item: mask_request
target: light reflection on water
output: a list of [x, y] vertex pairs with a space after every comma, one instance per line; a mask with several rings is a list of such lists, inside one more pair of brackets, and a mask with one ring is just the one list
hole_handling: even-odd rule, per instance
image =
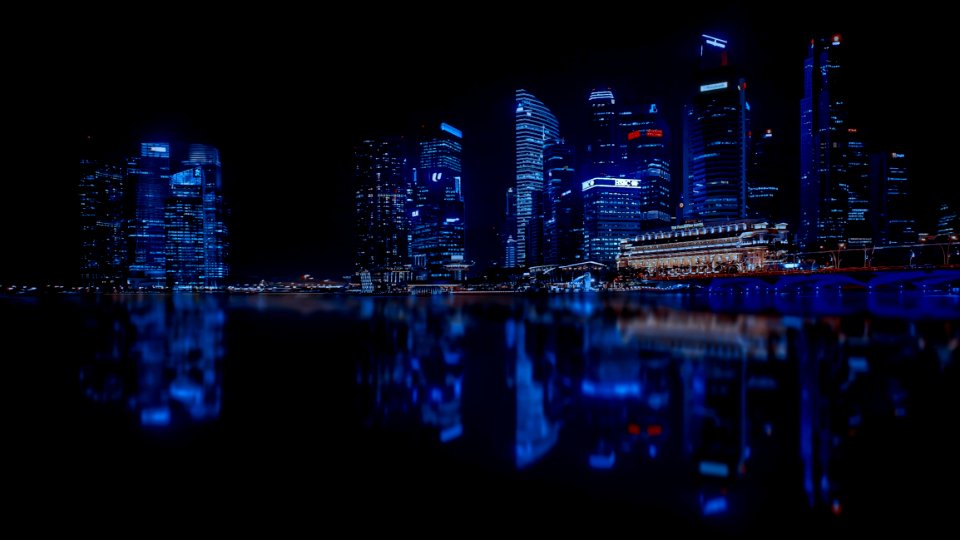
[[[307, 357], [329, 362], [302, 374], [316, 379], [258, 391], [258, 400], [299, 392], [306, 404], [320, 399], [345, 419], [328, 438], [363, 436], [380, 446], [365, 450], [364, 459], [390, 455], [398, 435], [405, 437], [402, 452], [442, 457], [447, 467], [500, 472], [498, 478], [536, 478], [543, 494], [559, 485], [582, 495], [621, 502], [635, 508], [662, 508], [679, 517], [750, 524], [766, 515], [841, 520], [851, 513], [865, 520], [889, 509], [875, 486], [916, 487], [899, 479], [906, 462], [889, 461], [893, 454], [912, 460], [925, 457], [925, 445], [944, 442], [933, 431], [956, 419], [957, 367], [960, 311], [956, 297], [853, 294], [796, 296], [727, 294], [700, 295], [562, 295], [531, 299], [512, 295], [375, 298], [279, 295], [235, 296], [150, 296], [104, 299], [83, 311], [98, 339], [77, 371], [84, 400], [123, 409], [143, 430], [176, 430], [185, 425], [214, 424], [231, 409], [221, 397], [234, 395], [237, 409], [250, 412], [248, 379], [224, 383], [224, 365], [255, 364], [254, 373], [290, 369], [290, 358], [254, 357], [251, 351], [304, 350]], [[302, 406], [285, 411], [307, 425], [316, 411]], [[937, 452], [923, 470], [929, 475], [949, 466]], [[234, 412], [231, 429], [248, 429], [247, 418]], [[347, 451], [344, 467], [370, 467]], [[233, 317], [247, 322], [231, 334]]]

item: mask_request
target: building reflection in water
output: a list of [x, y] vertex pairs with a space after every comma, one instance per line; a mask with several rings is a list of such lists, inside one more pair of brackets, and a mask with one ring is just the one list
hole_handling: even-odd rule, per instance
[[212, 296], [175, 295], [163, 296], [146, 295], [137, 297], [105, 298], [88, 326], [97, 331], [96, 349], [93, 361], [80, 368], [80, 383], [85, 396], [94, 402], [123, 402], [142, 426], [157, 427], [215, 419], [220, 415], [223, 345], [225, 314], [219, 298]]
[[368, 320], [371, 326], [371, 338], [366, 345], [370, 352], [369, 357], [357, 364], [356, 381], [364, 389], [362, 409], [367, 410], [365, 421], [368, 425], [392, 428], [427, 427], [433, 431], [437, 440], [444, 444], [463, 436], [460, 406], [462, 392], [465, 322], [462, 312], [456, 307], [444, 302], [443, 298], [411, 299], [403, 301], [380, 301], [376, 299], [362, 299], [360, 309], [361, 317]]
[[[946, 371], [955, 370], [959, 330], [948, 321], [915, 322], [866, 316], [824, 317], [689, 310], [635, 296], [562, 295], [534, 301], [514, 298], [497, 302], [504, 309], [492, 311], [481, 302], [455, 298], [372, 301], [370, 357], [358, 364], [357, 381], [372, 405], [367, 425], [388, 428], [416, 427], [432, 430], [440, 442], [455, 440], [472, 426], [461, 419], [463, 378], [471, 366], [503, 361], [504, 386], [468, 394], [465, 399], [479, 409], [505, 386], [513, 401], [512, 414], [496, 421], [514, 424], [511, 467], [524, 470], [544, 465], [571, 474], [577, 467], [597, 474], [632, 475], [638, 489], [663, 489], [668, 483], [700, 516], [749, 511], [748, 507], [767, 504], [757, 493], [805, 492], [807, 509], [828, 517], [844, 514], [849, 499], [854, 441], [863, 429], [881, 430], [912, 417], [917, 407], [933, 407], [929, 392]], [[475, 320], [501, 319], [503, 353], [500, 358], [477, 354], [463, 345]], [[658, 479], [659, 488], [643, 479]]]

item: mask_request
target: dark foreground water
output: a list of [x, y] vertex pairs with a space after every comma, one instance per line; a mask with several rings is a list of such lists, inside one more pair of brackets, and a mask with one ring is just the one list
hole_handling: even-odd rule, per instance
[[743, 533], [767, 535], [950, 526], [957, 509], [960, 414], [960, 297], [899, 294], [733, 295], [563, 295], [532, 299], [511, 295], [377, 298], [276, 295], [243, 296], [1, 297], [6, 363], [34, 368], [4, 384], [15, 398], [6, 432], [8, 492], [14, 495], [16, 512], [40, 514], [39, 523], [69, 520], [97, 531], [134, 518], [140, 532], [178, 519], [211, 527], [259, 525], [269, 530], [346, 531], [362, 535], [376, 530], [445, 536], [485, 531], [557, 531], [574, 536], [600, 531]]

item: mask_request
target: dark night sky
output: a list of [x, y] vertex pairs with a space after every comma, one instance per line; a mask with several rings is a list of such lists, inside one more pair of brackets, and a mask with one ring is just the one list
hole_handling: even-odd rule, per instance
[[[692, 7], [642, 9], [619, 17], [578, 10], [553, 21], [537, 20], [537, 10], [516, 6], [509, 10], [441, 14], [446, 23], [428, 23], [408, 13], [388, 13], [372, 21], [357, 14], [320, 18], [299, 12], [231, 14], [232, 23], [212, 15], [171, 11], [161, 19], [146, 13], [124, 13], [127, 25], [97, 19], [96, 13], [64, 17], [64, 23], [38, 23], [34, 38], [18, 44], [4, 78], [13, 91], [2, 120], [6, 132], [4, 209], [1, 213], [4, 254], [0, 279], [72, 280], [76, 273], [76, 160], [79, 138], [89, 134], [125, 150], [145, 136], [211, 143], [220, 148], [231, 209], [234, 274], [244, 277], [287, 278], [304, 273], [333, 278], [350, 271], [352, 255], [350, 149], [362, 136], [411, 133], [418, 123], [443, 119], [463, 129], [469, 258], [483, 265], [497, 254], [492, 228], [500, 222], [504, 189], [512, 184], [513, 90], [525, 86], [555, 111], [565, 137], [577, 142], [577, 126], [585, 120], [586, 95], [592, 87], [612, 87], [619, 99], [661, 102], [679, 145], [680, 108], [691, 92], [698, 34], [709, 33], [731, 40], [731, 60], [742, 68], [748, 80], [754, 130], [768, 126], [790, 138], [789, 155], [796, 161], [803, 58], [812, 33], [841, 31], [853, 55], [849, 71], [857, 79], [850, 109], [879, 144], [901, 144], [913, 153], [918, 208], [927, 216], [935, 196], [957, 190], [944, 188], [949, 135], [944, 136], [955, 93], [942, 79], [954, 71], [945, 59], [952, 38], [945, 17], [916, 8], [877, 12], [868, 3], [827, 16], [812, 3], [800, 3], [790, 15], [729, 2], [691, 17]], [[332, 35], [333, 29], [346, 31], [346, 40]]]

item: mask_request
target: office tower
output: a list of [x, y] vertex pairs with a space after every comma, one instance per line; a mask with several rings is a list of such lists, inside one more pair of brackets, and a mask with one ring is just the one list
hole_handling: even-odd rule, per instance
[[229, 246], [226, 219], [226, 206], [224, 200], [221, 163], [218, 149], [209, 145], [197, 144], [190, 144], [188, 148], [187, 159], [182, 162], [183, 166], [194, 170], [199, 169], [201, 188], [203, 219], [203, 239], [204, 251], [203, 286], [216, 288], [222, 286], [230, 271], [227, 262]]
[[746, 83], [728, 62], [727, 41], [703, 34], [700, 41], [700, 69], [698, 75], [698, 86], [693, 102], [685, 111], [685, 136], [684, 145], [685, 167], [683, 205], [684, 217], [688, 219], [738, 219], [746, 217], [748, 141], [748, 105], [745, 98]]
[[408, 238], [406, 161], [402, 138], [382, 137], [364, 140], [354, 148], [354, 169], [357, 186], [355, 194], [357, 253], [355, 264], [357, 271], [366, 270], [375, 276], [375, 281], [389, 280], [397, 277], [393, 272], [408, 264]]
[[[625, 132], [623, 137], [625, 152], [622, 168], [627, 178], [640, 180], [640, 212], [638, 216], [643, 230], [652, 230], [669, 226], [674, 216], [671, 201], [671, 161], [668, 151], [669, 131], [657, 104], [650, 103], [637, 114], [629, 115], [630, 121], [620, 123]], [[622, 114], [621, 118], [625, 120], [627, 116]]]
[[870, 213], [871, 201], [871, 186], [870, 159], [859, 128], [847, 127], [846, 132], [837, 142], [839, 157], [844, 168], [837, 174], [838, 184], [846, 197], [847, 204], [846, 208], [847, 212], [842, 238], [847, 248], [862, 248], [873, 244], [874, 236]]
[[636, 179], [604, 178], [594, 178], [582, 183], [584, 221], [584, 246], [586, 259], [605, 264], [613, 264], [618, 256], [621, 240], [634, 237], [641, 232], [639, 216], [642, 199], [640, 181]]
[[874, 192], [878, 197], [876, 201], [877, 216], [874, 224], [877, 235], [876, 245], [912, 244], [918, 242], [918, 235], [916, 231], [915, 216], [912, 205], [906, 154], [894, 151], [874, 154], [871, 160], [871, 169]]
[[573, 163], [575, 151], [573, 146], [562, 141], [554, 141], [546, 146], [544, 151], [545, 181], [544, 204], [544, 235], [543, 262], [547, 264], [569, 264], [583, 259], [583, 207], [581, 186], [577, 179], [576, 170]]
[[504, 268], [513, 268], [517, 267], [516, 256], [516, 242], [515, 238], [516, 216], [516, 192], [513, 187], [509, 187], [505, 193], [505, 200], [504, 217], [500, 232], [500, 241], [502, 250], [501, 257], [501, 263]]
[[775, 222], [784, 221], [783, 212], [781, 208], [781, 192], [787, 173], [784, 166], [786, 160], [781, 143], [781, 137], [775, 135], [772, 129], [766, 129], [754, 138], [752, 149], [752, 157], [748, 173], [748, 196], [747, 200], [748, 214], [752, 218]]
[[[833, 247], [848, 241], [847, 221], [850, 215], [850, 184], [861, 184], [859, 179], [849, 179], [849, 140], [859, 143], [859, 134], [848, 126], [848, 106], [843, 56], [845, 51], [840, 34], [835, 34], [827, 38], [812, 38], [804, 65], [804, 96], [801, 101], [800, 174], [800, 220], [798, 230], [798, 247], [808, 250]], [[854, 192], [855, 206], [862, 206], [862, 194]]]
[[425, 132], [418, 144], [419, 155], [413, 183], [413, 210], [411, 214], [411, 250], [418, 278], [433, 281], [460, 281], [465, 268], [464, 251], [464, 204], [461, 188], [462, 157], [461, 130], [442, 122], [437, 129], [430, 129]]
[[165, 205], [167, 285], [174, 290], [188, 290], [205, 286], [205, 238], [203, 192], [203, 170], [200, 166], [170, 175], [169, 197]]
[[531, 260], [539, 257], [539, 253], [528, 253], [531, 241], [536, 247], [537, 239], [528, 237], [530, 223], [534, 216], [535, 208], [543, 196], [544, 184], [544, 169], [543, 158], [544, 146], [549, 142], [559, 139], [559, 124], [556, 117], [541, 101], [525, 90], [516, 90], [515, 128], [516, 162], [516, 223], [515, 227], [516, 253], [516, 265], [521, 266], [528, 266], [528, 255], [532, 255]]
[[127, 177], [135, 189], [135, 209], [131, 231], [131, 242], [133, 253], [133, 259], [130, 268], [130, 282], [135, 287], [164, 287], [166, 283], [166, 250], [165, 205], [170, 192], [170, 144], [165, 142], [142, 143], [140, 157], [128, 160]]
[[941, 202], [937, 208], [937, 220], [936, 227], [937, 235], [947, 237], [960, 234], [960, 214], [954, 206], [947, 202]]
[[617, 177], [620, 173], [619, 165], [622, 160], [619, 149], [620, 118], [617, 112], [615, 98], [611, 89], [593, 91], [589, 94], [588, 101], [590, 113], [588, 141], [586, 149], [587, 160], [585, 173], [587, 178], [600, 177]]
[[80, 161], [81, 173], [79, 186], [80, 210], [81, 282], [89, 286], [120, 285], [125, 276], [127, 268], [126, 229], [123, 167], [99, 163], [96, 159], [85, 157]]

